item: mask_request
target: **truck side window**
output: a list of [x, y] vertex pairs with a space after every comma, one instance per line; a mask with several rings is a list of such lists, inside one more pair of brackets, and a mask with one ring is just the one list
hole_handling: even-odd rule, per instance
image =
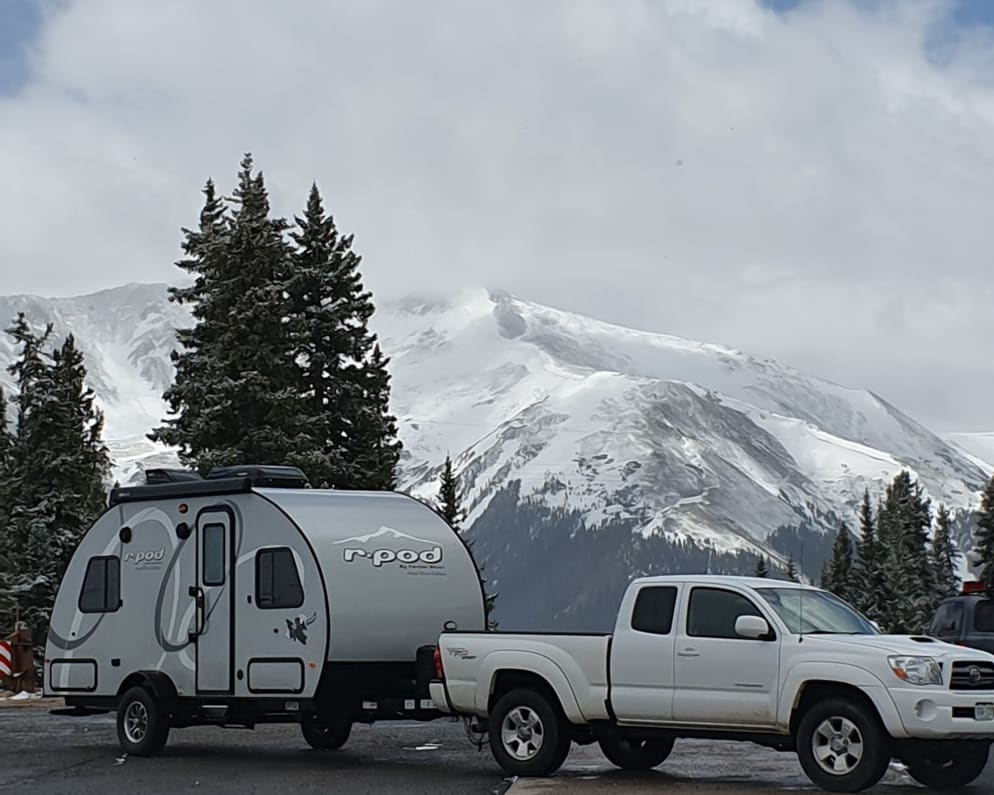
[[120, 558], [116, 556], [100, 556], [89, 559], [78, 602], [79, 612], [88, 613], [115, 612], [120, 606]]
[[994, 632], [994, 601], [986, 600], [975, 603], [974, 608], [974, 625], [975, 631], [983, 633], [989, 633]]
[[961, 632], [964, 610], [962, 602], [950, 602], [939, 606], [931, 626], [931, 634], [939, 638], [958, 638]]
[[256, 605], [262, 609], [282, 609], [300, 607], [303, 603], [303, 593], [299, 575], [292, 551], [287, 547], [258, 550], [256, 557]]
[[742, 615], [763, 617], [757, 607], [747, 598], [735, 592], [717, 588], [696, 587], [691, 590], [687, 621], [687, 632], [688, 636], [731, 639], [742, 639], [734, 630], [736, 619]]
[[642, 588], [637, 595], [633, 611], [631, 625], [632, 629], [637, 631], [661, 635], [668, 635], [671, 630], [677, 591], [676, 587], [670, 586], [648, 586]]

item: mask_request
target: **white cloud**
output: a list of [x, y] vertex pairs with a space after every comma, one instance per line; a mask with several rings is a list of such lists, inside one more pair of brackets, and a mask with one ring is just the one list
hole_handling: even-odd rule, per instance
[[745, 1], [434, 0], [422, 4], [365, 0], [297, 3], [91, 0], [53, 6], [34, 54], [31, 80], [17, 95], [0, 100], [0, 218], [0, 292], [77, 293], [132, 280], [175, 279], [180, 226], [194, 224], [205, 177], [230, 190], [242, 151], [253, 151], [282, 214], [298, 211], [314, 178], [344, 231], [355, 234], [368, 282], [379, 296], [484, 283], [618, 322], [733, 344], [878, 393], [943, 429], [994, 426], [988, 396], [994, 385], [985, 342], [994, 332], [994, 281], [988, 276], [994, 176], [994, 70], [989, 39], [972, 32], [935, 63], [926, 54], [942, 5], [897, 3], [871, 11], [840, 3], [811, 3], [783, 17]]

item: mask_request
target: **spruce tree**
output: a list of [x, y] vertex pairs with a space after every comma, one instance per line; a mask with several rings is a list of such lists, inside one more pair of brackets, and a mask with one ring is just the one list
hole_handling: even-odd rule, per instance
[[150, 437], [179, 447], [181, 459], [203, 472], [217, 465], [276, 463], [306, 466], [317, 446], [300, 389], [291, 336], [287, 327], [289, 305], [286, 296], [291, 252], [283, 234], [288, 225], [283, 219], [271, 217], [269, 199], [262, 174], [253, 174], [251, 155], [245, 155], [232, 201], [235, 207], [229, 216], [222, 214], [208, 185], [199, 235], [188, 233], [185, 248], [192, 257], [182, 266], [202, 276], [188, 291], [176, 293], [178, 300], [198, 302], [197, 325], [179, 338], [183, 349], [176, 357], [176, 383], [165, 395], [174, 418], [168, 419]]
[[994, 476], [991, 477], [982, 495], [976, 531], [974, 536], [973, 565], [979, 569], [979, 579], [988, 584], [994, 582]]
[[788, 580], [796, 582], [800, 582], [799, 574], [792, 556], [788, 558], [785, 574]]
[[[461, 524], [465, 517], [462, 507], [458, 481], [453, 469], [451, 458], [447, 455], [443, 466], [436, 506], [438, 511], [446, 521], [456, 532], [462, 536], [471, 555], [475, 558], [473, 551], [473, 541], [466, 538], [462, 531]], [[481, 588], [484, 592], [485, 615], [488, 628], [494, 630], [497, 626], [492, 617], [497, 594], [486, 594], [486, 580], [483, 576], [485, 566], [477, 562], [477, 567], [480, 573]]]
[[876, 520], [874, 516], [868, 490], [864, 490], [859, 516], [860, 522], [860, 535], [856, 545], [856, 559], [854, 563], [852, 580], [854, 592], [855, 606], [869, 618], [883, 625], [889, 607], [884, 589], [884, 550], [877, 535]]
[[959, 579], [957, 574], [956, 553], [951, 535], [950, 524], [951, 520], [949, 512], [944, 505], [940, 504], [936, 512], [935, 525], [931, 549], [931, 559], [934, 572], [933, 579], [935, 587], [934, 606], [938, 604], [941, 600], [956, 593]]
[[382, 353], [377, 342], [366, 365], [362, 368], [358, 398], [361, 402], [356, 414], [354, 438], [350, 445], [352, 464], [351, 487], [360, 489], [389, 490], [395, 488], [397, 470], [402, 448], [397, 436], [396, 418], [390, 413], [390, 377], [387, 367], [389, 361]]
[[833, 546], [831, 559], [827, 566], [826, 574], [822, 586], [843, 600], [851, 601], [853, 597], [853, 551], [851, 534], [846, 523], [842, 522], [837, 533]]
[[754, 576], [761, 578], [766, 578], [769, 574], [769, 570], [766, 558], [765, 556], [759, 556], [757, 559]]
[[352, 249], [353, 237], [339, 234], [332, 216], [326, 214], [318, 187], [312, 184], [305, 214], [295, 218], [293, 268], [288, 284], [290, 332], [293, 338], [303, 392], [308, 396], [312, 425], [322, 440], [324, 460], [313, 465], [321, 481], [338, 488], [388, 489], [394, 487], [394, 471], [399, 455], [394, 418], [388, 413], [389, 385], [386, 362], [368, 325], [374, 311], [371, 293], [364, 289], [359, 267], [361, 259]]

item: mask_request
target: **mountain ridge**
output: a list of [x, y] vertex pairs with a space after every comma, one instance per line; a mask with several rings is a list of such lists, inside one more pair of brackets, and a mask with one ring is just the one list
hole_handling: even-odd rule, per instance
[[[406, 297], [380, 303], [371, 323], [391, 361], [392, 405], [404, 443], [400, 488], [422, 498], [434, 498], [444, 456], [451, 454], [463, 487], [469, 528], [486, 512], [495, 495], [517, 482], [519, 497], [556, 510], [578, 510], [590, 527], [621, 522], [639, 535], [695, 544], [722, 554], [781, 554], [766, 542], [776, 528], [801, 524], [826, 533], [842, 518], [851, 519], [864, 487], [875, 497], [902, 466], [911, 470], [933, 498], [962, 513], [973, 508], [993, 467], [986, 458], [936, 434], [873, 392], [838, 384], [725, 345], [629, 328], [530, 302], [498, 288]], [[115, 459], [115, 476], [123, 482], [139, 480], [143, 466], [175, 464], [175, 454], [144, 437], [166, 414], [161, 395], [171, 380], [175, 328], [193, 322], [187, 309], [169, 301], [165, 283], [132, 283], [76, 297], [0, 296], [0, 316], [26, 311], [34, 327], [52, 321], [57, 339], [72, 331], [86, 355], [91, 384], [107, 417], [106, 435]], [[14, 353], [8, 340], [0, 337], [0, 383], [11, 386], [6, 367]]]

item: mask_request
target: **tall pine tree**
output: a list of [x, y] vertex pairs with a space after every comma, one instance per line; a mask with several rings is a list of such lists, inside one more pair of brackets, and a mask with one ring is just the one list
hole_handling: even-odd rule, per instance
[[943, 599], [956, 593], [959, 580], [957, 573], [956, 554], [950, 528], [951, 519], [948, 511], [944, 505], [940, 504], [936, 512], [935, 525], [931, 549], [931, 557], [934, 574], [933, 579], [935, 588], [934, 605]]
[[206, 200], [198, 233], [187, 233], [185, 250], [192, 256], [180, 266], [201, 275], [190, 290], [175, 294], [178, 299], [199, 304], [198, 324], [179, 339], [184, 349], [176, 356], [176, 383], [165, 395], [174, 416], [151, 434], [151, 438], [179, 447], [181, 458], [204, 472], [216, 465], [283, 463], [306, 466], [318, 445], [311, 433], [311, 422], [300, 387], [288, 321], [289, 304], [285, 294], [289, 278], [290, 248], [283, 236], [288, 224], [282, 219], [271, 217], [269, 199], [262, 174], [254, 174], [251, 155], [244, 157], [230, 217], [222, 214], [210, 185], [205, 190]]
[[979, 569], [979, 578], [986, 583], [994, 583], [994, 476], [991, 477], [982, 495], [978, 519], [973, 552], [973, 565]]
[[832, 556], [827, 566], [822, 586], [842, 599], [850, 602], [853, 598], [853, 550], [851, 534], [846, 523], [842, 522], [837, 533], [832, 552]]
[[769, 574], [769, 569], [766, 557], [764, 556], [759, 556], [755, 567], [754, 576], [761, 578], [767, 578]]
[[887, 612], [889, 607], [884, 589], [884, 550], [877, 535], [876, 519], [874, 515], [868, 490], [864, 490], [859, 516], [860, 526], [860, 535], [855, 547], [857, 555], [853, 568], [852, 581], [854, 592], [855, 606], [869, 618], [880, 623]]
[[789, 581], [800, 582], [800, 578], [793, 557], [789, 557], [787, 563], [785, 575]]
[[390, 376], [387, 367], [389, 361], [382, 353], [378, 343], [374, 345], [371, 356], [361, 372], [359, 398], [361, 402], [355, 414], [355, 434], [350, 453], [354, 464], [351, 479], [352, 488], [379, 490], [395, 489], [397, 469], [402, 447], [397, 435], [396, 418], [390, 413]]
[[[453, 468], [451, 458], [447, 455], [443, 467], [437, 499], [437, 509], [449, 525], [459, 534], [463, 537], [467, 547], [473, 557], [473, 542], [465, 537], [462, 531], [461, 524], [465, 517], [461, 504], [458, 481]], [[486, 594], [486, 580], [483, 576], [484, 566], [477, 561], [477, 567], [480, 573], [481, 587], [484, 592], [485, 615], [489, 629], [496, 629], [497, 625], [492, 616], [497, 594]]]

